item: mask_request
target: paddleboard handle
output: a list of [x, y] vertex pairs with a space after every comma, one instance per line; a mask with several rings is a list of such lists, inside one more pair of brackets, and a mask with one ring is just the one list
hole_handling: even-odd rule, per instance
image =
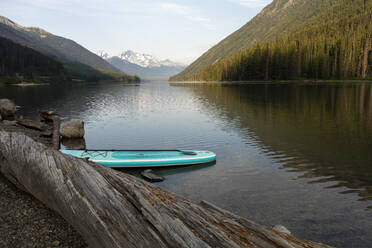
[[190, 151], [179, 151], [183, 154], [188, 155], [197, 155], [197, 153]]

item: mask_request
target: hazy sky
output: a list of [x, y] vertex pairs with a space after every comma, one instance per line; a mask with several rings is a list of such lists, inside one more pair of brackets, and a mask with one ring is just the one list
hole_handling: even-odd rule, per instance
[[38, 26], [56, 35], [72, 39], [93, 52], [104, 50], [111, 55], [118, 55], [121, 51], [130, 49], [139, 52], [151, 54], [163, 59], [168, 58], [177, 62], [190, 63], [222, 39], [236, 30], [247, 22], [272, 0], [140, 0], [0, 0], [0, 14], [23, 26]]

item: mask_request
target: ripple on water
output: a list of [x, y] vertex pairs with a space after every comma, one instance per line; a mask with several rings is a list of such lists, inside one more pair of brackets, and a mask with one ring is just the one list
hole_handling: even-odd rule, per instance
[[70, 118], [82, 118], [86, 123], [86, 140], [88, 148], [125, 149], [152, 149], [169, 148], [211, 150], [217, 154], [217, 163], [213, 165], [161, 170], [167, 179], [159, 186], [197, 201], [204, 199], [243, 216], [267, 225], [281, 224], [286, 226], [297, 236], [341, 247], [369, 247], [372, 242], [372, 155], [371, 150], [372, 124], [372, 84], [350, 84], [338, 86], [317, 84], [313, 86], [304, 84], [236, 85], [232, 87], [228, 84], [169, 86], [167, 81], [130, 86], [108, 84], [57, 86], [44, 87], [40, 90], [28, 88], [21, 92], [17, 87], [1, 88], [0, 97], [12, 98], [23, 107], [21, 114], [26, 117], [34, 114], [35, 109], [55, 109], [66, 120]]

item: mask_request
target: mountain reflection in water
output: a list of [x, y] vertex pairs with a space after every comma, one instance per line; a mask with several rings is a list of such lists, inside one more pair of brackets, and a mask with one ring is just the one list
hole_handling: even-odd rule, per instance
[[214, 84], [182, 84], [204, 99], [204, 104], [215, 111], [235, 125], [235, 129], [250, 140], [255, 140], [255, 145], [260, 146], [287, 171], [303, 173], [299, 178], [315, 178], [309, 183], [335, 182], [331, 187], [345, 187], [349, 189], [341, 193], [358, 193], [360, 200], [372, 200], [372, 84], [366, 84], [251, 84]]
[[156, 171], [167, 179], [156, 185], [195, 201], [206, 200], [228, 210], [262, 224], [271, 225], [282, 224], [299, 237], [341, 247], [369, 247], [372, 242], [372, 211], [367, 207], [372, 205], [372, 83], [305, 84], [301, 83], [284, 84], [188, 83], [149, 82], [136, 85], [99, 83], [95, 84], [77, 84], [21, 87], [0, 85], [0, 98], [10, 98], [23, 108], [19, 112], [27, 118], [34, 118], [37, 110], [56, 110], [63, 119], [80, 118], [86, 122], [86, 149], [180, 149], [211, 150], [217, 154], [216, 165]]

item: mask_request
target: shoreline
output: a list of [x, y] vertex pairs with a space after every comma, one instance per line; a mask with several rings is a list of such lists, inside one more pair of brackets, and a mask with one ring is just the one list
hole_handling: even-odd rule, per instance
[[[89, 247], [80, 234], [58, 214], [44, 205], [37, 199], [30, 194], [18, 188], [0, 173], [0, 191], [2, 192], [0, 196], [0, 247], [57, 247], [72, 248]], [[39, 137], [40, 132], [18, 126], [7, 126], [0, 122], [0, 129], [11, 132], [20, 132], [29, 136], [39, 142], [49, 146], [51, 145], [51, 139]]]
[[[74, 176], [81, 177], [88, 175], [93, 175], [95, 171], [105, 178], [112, 187], [105, 187], [103, 192], [109, 199], [103, 201], [96, 197], [93, 191], [84, 188], [79, 180], [72, 180], [72, 187], [81, 191], [68, 190], [72, 195], [85, 196], [89, 204], [78, 205], [83, 207], [75, 212], [66, 205], [70, 198], [64, 194], [61, 195], [62, 200], [58, 206], [52, 204], [54, 200], [45, 194], [40, 196], [42, 201], [76, 225], [91, 245], [96, 246], [98, 241], [101, 247], [168, 247], [187, 247], [191, 244], [205, 244], [209, 247], [293, 247], [304, 247], [325, 248], [330, 246], [315, 242], [300, 239], [292, 235], [286, 228], [279, 226], [272, 228], [257, 224], [205, 201], [195, 203], [169, 192], [163, 190], [134, 177], [100, 167], [95, 164], [73, 158], [60, 156], [58, 151], [50, 150], [50, 154], [56, 161], [60, 161], [61, 165], [58, 169], [66, 170], [66, 179], [70, 180], [68, 170], [72, 168]], [[0, 245], [7, 247], [88, 247], [80, 235], [62, 218], [33, 197], [11, 185], [10, 181], [2, 183], [4, 176], [22, 187], [31, 187], [31, 192], [40, 191], [40, 185], [33, 189], [33, 183], [29, 182], [28, 175], [35, 175], [31, 169], [19, 167], [13, 172], [12, 167], [23, 166], [30, 164], [38, 169], [45, 168], [53, 171], [53, 163], [49, 163], [42, 159], [37, 159], [45, 152], [35, 150], [30, 147], [46, 148], [42, 144], [28, 139], [25, 135], [34, 139], [38, 131], [28, 132], [13, 126], [10, 130], [4, 129], [0, 123], [0, 130], [4, 132], [2, 147], [6, 148], [3, 155], [4, 167], [6, 175], [0, 175], [0, 187], [4, 187], [0, 205], [2, 214], [1, 219], [5, 224], [0, 227], [1, 234]], [[20, 161], [14, 160], [13, 155], [18, 152], [12, 148], [13, 146], [23, 149], [23, 144], [35, 153], [35, 158], [31, 158], [26, 154], [20, 154]], [[122, 227], [123, 232], [127, 232], [114, 237], [111, 233], [117, 233], [111, 227]], [[102, 186], [100, 180], [93, 186], [94, 179], [87, 185], [92, 185], [94, 189]], [[98, 201], [98, 207], [91, 210], [93, 201]], [[187, 234], [187, 241], [176, 238]], [[18, 175], [19, 169], [26, 171], [25, 175]], [[47, 173], [41, 173], [45, 180], [45, 175], [54, 175]], [[133, 228], [124, 228], [135, 223]], [[8, 134], [11, 132], [18, 132], [18, 134]], [[55, 196], [52, 189], [51, 195]], [[97, 233], [102, 233], [98, 238]], [[163, 229], [164, 225], [169, 228]], [[113, 206], [124, 206], [119, 208]]]
[[258, 80], [246, 81], [197, 81], [193, 80], [185, 81], [167, 81], [171, 84], [203, 84], [254, 84], [287, 84], [291, 83], [294, 84], [299, 83], [297, 84], [304, 83], [314, 84], [321, 83], [372, 83], [372, 80], [311, 80], [307, 79], [305, 80], [276, 80], [262, 81]]
[[37, 86], [50, 85], [50, 83], [35, 83], [35, 82], [33, 83], [29, 82], [31, 83], [26, 82], [22, 82], [22, 83], [15, 84], [11, 84], [9, 85], [22, 87], [33, 86]]
[[[230, 242], [242, 247], [252, 244], [258, 247], [273, 246], [278, 247], [295, 244], [299, 247], [330, 247], [320, 243], [304, 240], [291, 235], [287, 229], [281, 226], [269, 227], [257, 224], [204, 201], [195, 203], [169, 192], [156, 187], [132, 176], [102, 167], [90, 162], [64, 156], [54, 149], [46, 149], [53, 159], [43, 159], [46, 146], [50, 147], [56, 143], [39, 131], [34, 130], [32, 125], [20, 126], [13, 121], [4, 121], [0, 123], [1, 139], [1, 147], [5, 149], [0, 153], [2, 161], [0, 179], [0, 189], [3, 193], [0, 197], [0, 222], [0, 247], [63, 247], [67, 248], [88, 247], [87, 242], [94, 246], [98, 242], [104, 247], [111, 247], [115, 244], [131, 244], [135, 247], [149, 243], [155, 246], [163, 244], [161, 237], [168, 241], [166, 247], [176, 247], [180, 244], [178, 239], [173, 239], [172, 235], [183, 235], [193, 227], [192, 243], [206, 242], [214, 248], [217, 243], [224, 247], [229, 247]], [[60, 190], [55, 191], [55, 184], [50, 191], [43, 189], [50, 186], [49, 179], [60, 176], [59, 170], [63, 170], [63, 180], [70, 180], [73, 185], [57, 184], [68, 194], [60, 194]], [[86, 188], [86, 181], [94, 189], [102, 187], [102, 177], [113, 187], [103, 187], [108, 200], [101, 200], [94, 191]], [[128, 235], [117, 235], [114, 239], [112, 226], [121, 226], [124, 232], [129, 231]], [[80, 204], [80, 195], [85, 196], [91, 202], [98, 201], [97, 208], [90, 204]], [[73, 204], [78, 204], [79, 208], [70, 208], [70, 199], [77, 199]], [[41, 176], [40, 184], [30, 181], [30, 177], [35, 178]], [[203, 226], [197, 224], [202, 222], [209, 227], [207, 234]], [[24, 152], [18, 153], [19, 149], [31, 151], [33, 155]], [[161, 226], [169, 226], [171, 231], [164, 230]], [[133, 223], [137, 223], [133, 229], [127, 227]], [[137, 207], [125, 207], [117, 208], [117, 206], [132, 206], [133, 203]], [[190, 242], [186, 240], [181, 242], [186, 246]], [[55, 206], [55, 199], [60, 199], [59, 204]], [[209, 239], [216, 234], [219, 239]], [[57, 121], [53, 119], [54, 131]], [[90, 178], [96, 173], [98, 179]], [[155, 227], [155, 232], [147, 233]], [[77, 197], [69, 198], [70, 193]], [[128, 238], [130, 234], [135, 240]], [[245, 233], [250, 229], [250, 235]], [[83, 179], [77, 181], [75, 177]], [[27, 189], [31, 194], [23, 191]], [[73, 173], [67, 173], [70, 169]]]

